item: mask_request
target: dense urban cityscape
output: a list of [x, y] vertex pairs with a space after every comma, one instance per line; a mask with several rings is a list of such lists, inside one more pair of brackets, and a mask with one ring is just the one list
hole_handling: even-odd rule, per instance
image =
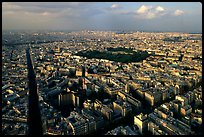
[[[124, 31], [100, 31], [92, 30], [70, 31], [2, 31], [2, 133], [5, 135], [26, 135], [33, 131], [41, 128], [42, 134], [47, 135], [157, 135], [202, 135], [202, 41], [202, 33], [166, 32]], [[33, 120], [37, 119], [39, 109], [39, 121], [41, 126], [31, 130]], [[37, 96], [31, 96], [31, 91], [35, 91]]]

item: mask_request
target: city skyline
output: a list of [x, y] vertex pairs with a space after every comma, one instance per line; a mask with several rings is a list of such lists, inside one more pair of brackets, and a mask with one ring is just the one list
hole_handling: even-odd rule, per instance
[[91, 30], [107, 30], [148, 31], [174, 31], [194, 33], [202, 33], [202, 7], [201, 3], [197, 2], [64, 2], [23, 2], [2, 2], [2, 29], [5, 30], [82, 30], [86, 29]]

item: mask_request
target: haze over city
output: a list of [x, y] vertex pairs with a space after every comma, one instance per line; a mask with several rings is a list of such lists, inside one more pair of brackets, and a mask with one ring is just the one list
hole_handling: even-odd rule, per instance
[[129, 30], [133, 31], [137, 30], [142, 31], [175, 31], [195, 33], [202, 33], [202, 7], [201, 3], [197, 2], [3, 2], [2, 5], [2, 26], [3, 30], [81, 30], [85, 29], [98, 30]]

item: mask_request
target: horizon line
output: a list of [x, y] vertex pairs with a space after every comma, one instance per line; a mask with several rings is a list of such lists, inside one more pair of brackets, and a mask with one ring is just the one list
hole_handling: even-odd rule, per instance
[[72, 31], [70, 32], [79, 31], [106, 31], [121, 32], [125, 33], [128, 32], [159, 32], [157, 33], [162, 32], [168, 32], [183, 33], [188, 33], [192, 34], [190, 33], [202, 34], [202, 30], [200, 31], [181, 31], [177, 30], [179, 31], [171, 30], [173, 31], [169, 30], [134, 30], [136, 29], [132, 30], [127, 29], [125, 30], [121, 30], [117, 29], [119, 30], [113, 29], [115, 30], [101, 29], [72, 29], [74, 30], [68, 29], [2, 29], [2, 31], [63, 31], [61, 32], [66, 31]]

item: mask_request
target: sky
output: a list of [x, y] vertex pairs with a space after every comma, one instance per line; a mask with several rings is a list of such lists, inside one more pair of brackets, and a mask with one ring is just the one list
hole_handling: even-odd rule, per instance
[[2, 29], [5, 30], [117, 30], [140, 31], [163, 31], [196, 32], [202, 33], [202, 4], [198, 2], [2, 2]]

